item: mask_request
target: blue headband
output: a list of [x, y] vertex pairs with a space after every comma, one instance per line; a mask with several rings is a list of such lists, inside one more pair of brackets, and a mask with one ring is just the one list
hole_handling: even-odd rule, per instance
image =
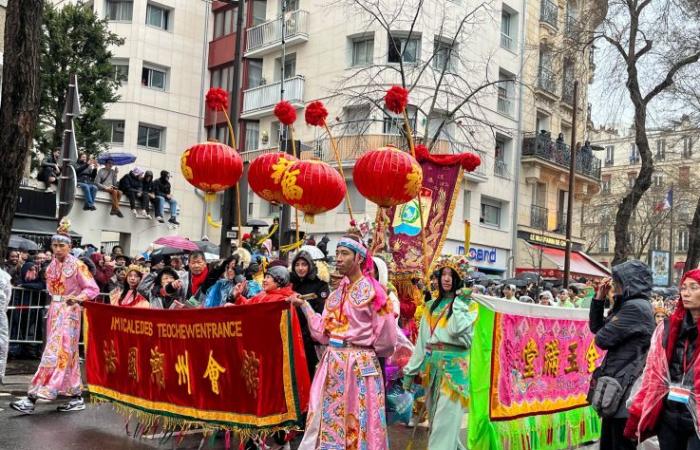
[[62, 234], [56, 234], [52, 236], [51, 241], [54, 242], [60, 242], [68, 244], [71, 244], [72, 242], [70, 237]]
[[363, 244], [352, 239], [346, 238], [341, 238], [337, 245], [340, 246], [345, 247], [349, 249], [363, 257], [367, 257], [367, 249]]

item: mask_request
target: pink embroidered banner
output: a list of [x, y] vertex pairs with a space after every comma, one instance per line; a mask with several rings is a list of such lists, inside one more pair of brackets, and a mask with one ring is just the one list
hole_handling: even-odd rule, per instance
[[520, 417], [557, 412], [585, 406], [591, 374], [600, 364], [605, 353], [595, 345], [587, 320], [539, 317], [497, 312], [494, 320], [490, 398], [490, 417], [492, 421], [508, 420]]

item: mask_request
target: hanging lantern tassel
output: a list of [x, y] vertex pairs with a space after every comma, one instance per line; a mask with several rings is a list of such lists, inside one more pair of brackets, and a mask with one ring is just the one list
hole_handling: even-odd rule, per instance
[[205, 202], [205, 207], [206, 211], [207, 223], [212, 227], [217, 228], [221, 228], [221, 221], [217, 222], [214, 221], [212, 215], [211, 211], [211, 207], [215, 200], [217, 196], [215, 192], [208, 192], [204, 194]]

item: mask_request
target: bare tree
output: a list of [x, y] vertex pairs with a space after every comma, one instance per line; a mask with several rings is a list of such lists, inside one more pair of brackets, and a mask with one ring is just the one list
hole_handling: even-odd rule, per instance
[[39, 111], [40, 90], [39, 81], [39, 59], [43, 0], [9, 0], [6, 12], [5, 32], [4, 41], [5, 45], [2, 92], [2, 104], [0, 108], [0, 145], [3, 155], [3, 163], [0, 167], [0, 255], [5, 255], [16, 207], [17, 197], [26, 157], [33, 143], [33, 137]]
[[697, 31], [697, 10], [689, 7], [691, 0], [611, 0], [607, 17], [595, 37], [605, 43], [613, 56], [608, 67], [610, 73], [602, 78], [612, 85], [617, 81], [624, 84], [634, 112], [635, 141], [641, 158], [641, 168], [632, 187], [621, 200], [616, 214], [614, 227], [615, 245], [613, 264], [618, 264], [626, 260], [630, 254], [628, 232], [633, 214], [644, 194], [651, 187], [654, 163], [647, 135], [647, 121], [649, 108], [653, 101], [672, 86], [677, 77], [685, 70], [696, 68], [700, 55], [700, 36]]

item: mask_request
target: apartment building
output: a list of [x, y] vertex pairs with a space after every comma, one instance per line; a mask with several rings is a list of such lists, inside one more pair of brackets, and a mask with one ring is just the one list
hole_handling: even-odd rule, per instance
[[[133, 253], [145, 250], [152, 241], [161, 236], [175, 233], [197, 239], [206, 234], [213, 236], [219, 232], [207, 228], [203, 198], [182, 177], [179, 167], [180, 154], [190, 146], [207, 138], [203, 133], [203, 89], [206, 77], [204, 61], [209, 33], [208, 21], [211, 6], [208, 2], [193, 0], [95, 0], [84, 3], [99, 16], [108, 19], [110, 30], [125, 39], [124, 45], [112, 49], [115, 72], [124, 79], [118, 91], [119, 101], [109, 106], [105, 117], [111, 129], [110, 151], [134, 153], [137, 157], [135, 164], [119, 167], [121, 177], [135, 166], [152, 171], [156, 179], [162, 169], [170, 172], [174, 196], [180, 204], [179, 229], [175, 230], [154, 220], [135, 219], [129, 210], [128, 201], [122, 200], [123, 219], [109, 215], [109, 198], [99, 193], [96, 212], [82, 211], [82, 202], [77, 202], [69, 217], [76, 232], [82, 235], [85, 243], [119, 243]], [[65, 3], [54, 0], [55, 4]]]
[[[527, 3], [523, 84], [521, 94], [523, 109], [520, 147], [517, 213], [516, 272], [540, 271], [546, 277], [561, 278], [563, 274], [569, 187], [569, 168], [572, 155], [572, 146], [587, 141], [587, 89], [594, 73], [593, 48], [587, 44], [586, 39], [605, 16], [607, 9], [607, 1], [541, 0]], [[576, 162], [574, 195], [573, 200], [571, 274], [576, 277], [601, 277], [605, 269], [583, 252], [585, 242], [582, 229], [582, 219], [592, 196], [600, 190], [601, 174], [600, 160], [594, 158], [589, 148], [573, 152]], [[574, 105], [574, 80], [578, 80], [578, 103]], [[571, 131], [576, 125], [576, 142], [571, 143]], [[578, 116], [574, 125], [573, 114], [576, 105]]]
[[[278, 0], [256, 1], [248, 7], [242, 104], [244, 160], [249, 161], [261, 154], [278, 150], [280, 139], [280, 126], [273, 114], [274, 105], [279, 101], [284, 86], [284, 98], [296, 106], [301, 117], [295, 127], [295, 138], [301, 142], [301, 157], [317, 157], [337, 165], [327, 137], [320, 129], [307, 127], [303, 121], [302, 108], [310, 101], [322, 99], [329, 110], [329, 122], [341, 153], [353, 210], [359, 221], [374, 221], [376, 207], [361, 196], [353, 184], [351, 175], [354, 162], [365, 151], [391, 144], [406, 148], [400, 119], [383, 110], [383, 91], [400, 81], [401, 66], [407, 78], [418, 81], [412, 91], [408, 109], [411, 123], [419, 143], [427, 136], [437, 136], [432, 151], [451, 152], [473, 151], [482, 157], [482, 165], [475, 171], [464, 176], [444, 252], [470, 254], [475, 265], [485, 272], [501, 275], [508, 270], [514, 231], [513, 204], [517, 170], [513, 170], [519, 138], [517, 130], [521, 112], [515, 81], [521, 70], [523, 14], [519, 13], [520, 3], [506, 1], [496, 9], [487, 9], [469, 1], [438, 1], [422, 14], [412, 30], [407, 19], [413, 11], [401, 11], [399, 1], [394, 4], [395, 28], [388, 31], [368, 15], [362, 14], [352, 2], [324, 5], [308, 0], [287, 1], [284, 14]], [[328, 234], [332, 244], [349, 227], [349, 214], [344, 204], [331, 212], [318, 216], [314, 225], [303, 224], [302, 229], [318, 238]], [[501, 80], [474, 96], [474, 101], [450, 117], [450, 110], [465, 97], [455, 89], [437, 89], [439, 76], [449, 72], [459, 73], [461, 82], [477, 87]], [[270, 220], [279, 214], [278, 208], [263, 201], [250, 191], [246, 203], [248, 216]], [[460, 20], [475, 11], [483, 20], [476, 20], [460, 31]], [[211, 86], [217, 85], [223, 65], [210, 66]], [[464, 249], [464, 221], [471, 222], [471, 246]], [[209, 136], [224, 134], [221, 126], [208, 121]], [[224, 39], [232, 39], [232, 34], [212, 40], [210, 48]], [[284, 46], [281, 39], [283, 26], [285, 30]], [[455, 119], [454, 115], [463, 115], [465, 119]], [[430, 76], [417, 77], [420, 71]], [[215, 14], [222, 14], [215, 4]]]
[[[649, 261], [652, 255], [665, 261], [664, 269], [655, 272], [668, 272], [666, 284], [655, 280], [658, 285], [674, 284], [682, 274], [689, 242], [688, 226], [692, 220], [700, 190], [700, 183], [692, 174], [700, 170], [700, 160], [697, 154], [697, 143], [700, 138], [700, 130], [685, 116], [666, 127], [647, 131], [647, 135], [654, 160], [654, 171], [651, 187], [642, 198], [632, 218], [629, 231], [631, 257]], [[594, 142], [605, 149], [600, 155], [602, 163], [602, 189], [592, 200], [591, 213], [584, 216], [585, 237], [591, 254], [607, 264], [612, 260], [615, 246], [614, 219], [620, 199], [626, 194], [633, 184], [641, 167], [641, 160], [635, 141], [634, 129], [618, 130], [601, 127], [592, 131], [591, 136]]]

